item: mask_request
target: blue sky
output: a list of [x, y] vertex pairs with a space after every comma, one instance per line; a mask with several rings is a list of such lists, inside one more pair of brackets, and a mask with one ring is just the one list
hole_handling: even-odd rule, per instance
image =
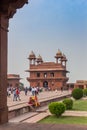
[[68, 60], [67, 65], [67, 70], [71, 72], [67, 75], [69, 78], [69, 82], [76, 82], [76, 80], [87, 80], [87, 68], [86, 70], [87, 64], [87, 13], [87, 0], [30, 0], [29, 4], [25, 5], [24, 6], [23, 8], [19, 9], [12, 19], [10, 19], [9, 23], [8, 44], [8, 73], [20, 74], [20, 76], [24, 79], [20, 80], [26, 85], [28, 85], [28, 82], [26, 80], [26, 78], [29, 74], [25, 72], [29, 67], [29, 63], [28, 59], [27, 59], [31, 51], [33, 50], [36, 55], [36, 56], [41, 55], [44, 61], [51, 61], [55, 62], [55, 58], [54, 57], [59, 48], [64, 54], [65, 54]]

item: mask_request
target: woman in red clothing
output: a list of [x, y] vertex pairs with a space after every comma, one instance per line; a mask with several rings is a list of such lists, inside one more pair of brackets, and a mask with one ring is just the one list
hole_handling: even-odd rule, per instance
[[30, 96], [28, 104], [34, 106], [35, 108], [35, 101], [32, 96], [31, 98]]

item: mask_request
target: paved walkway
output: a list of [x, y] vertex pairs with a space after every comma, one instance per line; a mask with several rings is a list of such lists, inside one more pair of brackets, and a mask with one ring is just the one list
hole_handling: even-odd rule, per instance
[[[43, 91], [45, 92], [40, 92], [38, 95], [39, 102], [40, 101], [42, 101], [47, 99], [48, 97], [50, 99], [51, 98], [59, 96], [66, 94], [72, 93], [69, 91], [62, 91], [64, 92], [58, 91]], [[19, 93], [21, 94], [20, 95], [21, 101], [13, 101], [13, 95], [12, 95], [9, 97], [7, 97], [7, 103], [8, 107], [18, 105], [16, 104], [24, 103], [28, 102], [29, 97], [31, 96], [31, 92], [27, 92], [29, 93], [26, 95], [25, 94], [23, 91]]]
[[[27, 95], [24, 94], [24, 92], [21, 92], [20, 95], [21, 101], [13, 101], [13, 96], [12, 94], [9, 98], [8, 96], [7, 99], [8, 110], [11, 110], [19, 108], [23, 106], [27, 106], [28, 104], [29, 96], [30, 98], [31, 94], [29, 91]], [[66, 95], [72, 93], [69, 91], [62, 91], [64, 92], [59, 91], [55, 92], [56, 91], [45, 91], [40, 93], [39, 92], [38, 98], [39, 102], [45, 101], [49, 99], [51, 99], [62, 96], [62, 95]]]
[[8, 123], [0, 126], [0, 130], [50, 130], [48, 129], [53, 130], [87, 130], [87, 125], [75, 125], [69, 124], [71, 125], [57, 124], [46, 124], [32, 123]]
[[82, 117], [87, 117], [87, 111], [64, 111], [66, 112], [62, 115], [67, 116], [80, 116], [78, 117], [84, 116]]

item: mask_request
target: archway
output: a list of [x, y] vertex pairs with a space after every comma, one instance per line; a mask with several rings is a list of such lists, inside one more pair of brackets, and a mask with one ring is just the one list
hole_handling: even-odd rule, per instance
[[43, 82], [43, 87], [46, 89], [48, 89], [48, 82], [46, 81]]

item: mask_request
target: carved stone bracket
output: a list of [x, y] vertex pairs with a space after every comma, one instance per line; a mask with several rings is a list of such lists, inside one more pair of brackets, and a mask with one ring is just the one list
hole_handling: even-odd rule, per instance
[[16, 12], [16, 10], [23, 7], [25, 3], [28, 3], [28, 0], [1, 0], [0, 3], [0, 15], [3, 15], [7, 18], [12, 18], [13, 16]]

